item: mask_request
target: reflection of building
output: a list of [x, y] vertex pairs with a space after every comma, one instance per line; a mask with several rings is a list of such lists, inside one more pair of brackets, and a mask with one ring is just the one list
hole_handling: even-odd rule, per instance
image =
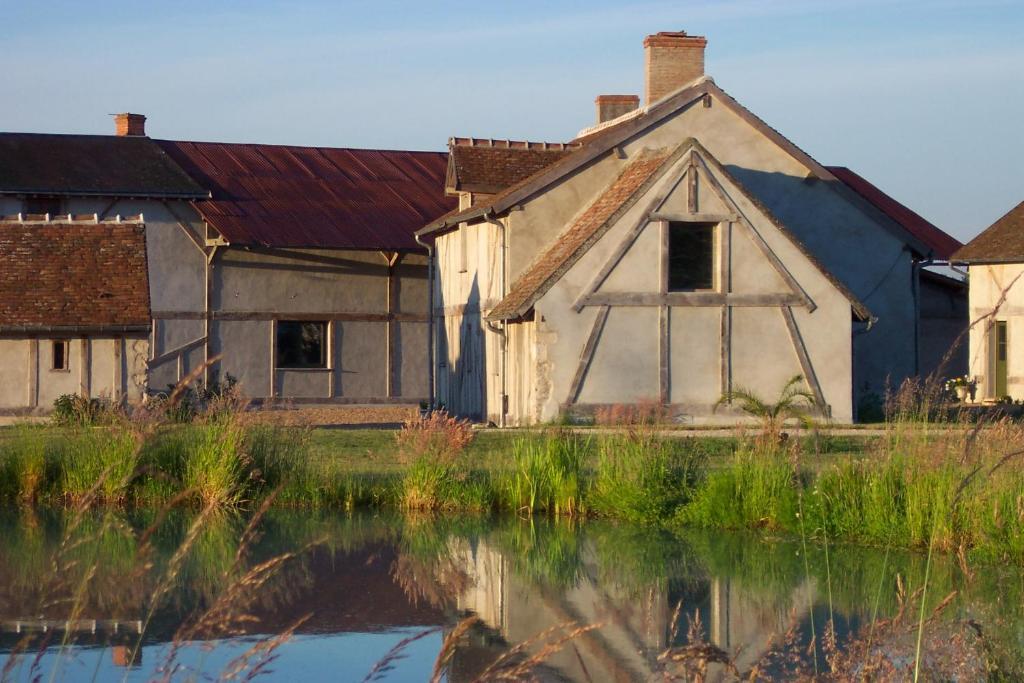
[[[645, 586], [619, 586], [600, 578], [592, 559], [592, 552], [585, 552], [578, 582], [565, 588], [541, 585], [515, 570], [511, 559], [484, 541], [473, 547], [462, 541], [455, 548], [474, 584], [457, 599], [457, 608], [475, 613], [488, 627], [499, 633], [510, 645], [532, 640], [545, 631], [571, 622], [579, 625], [602, 624], [601, 628], [584, 634], [546, 660], [546, 664], [568, 680], [633, 681], [649, 680], [658, 670], [657, 656], [670, 646], [686, 642], [688, 619], [699, 615], [706, 638], [731, 654], [739, 651], [736, 663], [744, 671], [763, 655], [772, 638], [793, 627], [793, 615], [805, 616], [815, 590], [805, 583], [788, 595], [768, 602], [734, 584], [732, 579], [715, 577], [682, 582], [664, 578]], [[678, 631], [673, 642], [672, 616], [679, 603], [683, 603]], [[545, 644], [537, 640], [527, 651], [535, 654]]]

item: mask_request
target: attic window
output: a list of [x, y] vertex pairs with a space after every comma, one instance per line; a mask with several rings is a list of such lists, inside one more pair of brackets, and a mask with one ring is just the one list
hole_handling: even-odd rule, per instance
[[670, 222], [668, 226], [668, 280], [667, 287], [668, 291], [681, 291], [710, 290], [714, 289], [715, 224], [705, 223]]
[[326, 345], [327, 329], [327, 321], [291, 321], [283, 320], [277, 322], [276, 345], [276, 367], [283, 369], [314, 369], [327, 367]]
[[60, 197], [33, 197], [24, 199], [22, 213], [25, 214], [39, 215], [48, 214], [51, 216], [61, 215], [62, 203]]

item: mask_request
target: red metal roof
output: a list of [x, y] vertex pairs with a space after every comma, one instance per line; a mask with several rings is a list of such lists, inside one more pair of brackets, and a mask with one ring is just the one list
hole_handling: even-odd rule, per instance
[[201, 185], [211, 191], [212, 199], [193, 202], [206, 221], [233, 244], [250, 244], [277, 247], [308, 247], [397, 250], [421, 249], [412, 236], [419, 227], [456, 207], [456, 199], [444, 196], [447, 153], [174, 141], [157, 140], [158, 144]]
[[959, 241], [893, 198], [859, 175], [848, 168], [837, 166], [828, 166], [828, 170], [841, 181], [863, 197], [905, 229], [932, 250], [931, 257], [940, 260], [947, 260], [963, 245]]

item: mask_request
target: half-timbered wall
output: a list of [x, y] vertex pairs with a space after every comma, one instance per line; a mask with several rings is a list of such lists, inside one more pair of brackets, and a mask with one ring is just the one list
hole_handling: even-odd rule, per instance
[[[727, 408], [716, 414], [714, 404], [725, 391], [742, 385], [769, 399], [794, 375], [802, 375], [824, 410], [840, 421], [852, 420], [851, 303], [808, 257], [721, 172], [712, 160], [697, 154], [685, 156], [562, 276], [535, 305], [534, 358], [545, 358], [543, 366], [535, 360], [516, 367], [524, 376], [509, 379], [511, 384], [544, 387], [547, 394], [530, 411], [528, 402], [512, 401], [512, 422], [550, 421], [562, 411], [585, 411], [607, 404], [652, 401], [669, 405], [679, 421], [732, 420], [735, 414]], [[711, 292], [668, 292], [666, 286], [666, 225], [668, 221], [715, 223], [715, 287]]]

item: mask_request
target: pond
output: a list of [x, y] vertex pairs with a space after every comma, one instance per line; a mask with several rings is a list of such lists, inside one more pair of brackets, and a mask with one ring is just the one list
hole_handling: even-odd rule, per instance
[[[444, 681], [471, 681], [488, 671], [526, 670], [539, 680], [645, 681], [678, 664], [665, 651], [693, 666], [694, 653], [723, 652], [742, 673], [756, 666], [764, 677], [788, 677], [836, 666], [862, 671], [868, 653], [882, 654], [895, 670], [912, 664], [927, 556], [903, 551], [805, 544], [798, 539], [735, 533], [688, 531], [678, 533], [603, 521], [575, 522], [542, 518], [439, 518], [376, 514], [271, 510], [253, 527], [243, 515], [145, 511], [80, 513], [0, 510], [0, 680], [202, 680], [263, 674], [276, 681], [425, 681], [437, 670]], [[963, 678], [972, 678], [993, 662], [1015, 676], [1024, 644], [1024, 574], [1014, 567], [961, 565], [945, 556], [932, 558], [923, 613], [927, 623], [922, 645], [928, 667], [955, 666]], [[711, 664], [711, 680], [728, 678], [726, 665]], [[832, 616], [838, 645], [830, 648], [826, 627]]]

